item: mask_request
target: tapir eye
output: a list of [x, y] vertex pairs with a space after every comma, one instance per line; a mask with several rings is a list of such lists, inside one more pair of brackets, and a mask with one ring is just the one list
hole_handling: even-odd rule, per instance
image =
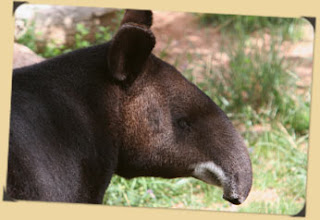
[[190, 129], [190, 122], [185, 118], [180, 118], [179, 120], [178, 118], [177, 124], [178, 122], [178, 126], [182, 129]]

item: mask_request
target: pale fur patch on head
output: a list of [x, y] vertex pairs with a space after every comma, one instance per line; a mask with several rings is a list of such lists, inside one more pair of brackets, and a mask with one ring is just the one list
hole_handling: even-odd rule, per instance
[[[214, 162], [210, 161], [209, 162], [205, 162], [199, 163], [193, 166], [194, 167], [193, 176], [205, 182], [216, 185], [222, 185], [222, 186], [227, 182], [227, 178], [224, 172], [221, 167], [215, 164]], [[218, 179], [218, 183], [217, 181]]]
[[211, 161], [207, 161], [209, 162], [204, 162], [191, 166], [194, 168], [193, 175], [194, 177], [210, 184], [217, 185], [222, 187], [224, 191], [224, 194], [229, 198], [237, 198], [238, 196], [238, 192], [236, 192], [237, 187], [236, 187], [235, 183], [231, 179], [231, 178], [226, 176], [226, 174], [220, 166]]

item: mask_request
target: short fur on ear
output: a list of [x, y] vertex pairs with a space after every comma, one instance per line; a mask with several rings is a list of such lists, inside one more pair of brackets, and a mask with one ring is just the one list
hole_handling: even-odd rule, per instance
[[144, 25], [148, 28], [150, 28], [152, 24], [152, 11], [148, 10], [133, 10], [127, 9], [123, 18], [121, 24], [122, 25], [126, 23], [134, 23], [142, 25]]
[[111, 46], [109, 52], [108, 61], [111, 74], [116, 81], [134, 80], [140, 72], [142, 72], [146, 61], [151, 53], [152, 50], [155, 44], [155, 38], [151, 30], [147, 29], [143, 25], [139, 25], [134, 23], [127, 23], [123, 24], [117, 33], [114, 37], [111, 42]]

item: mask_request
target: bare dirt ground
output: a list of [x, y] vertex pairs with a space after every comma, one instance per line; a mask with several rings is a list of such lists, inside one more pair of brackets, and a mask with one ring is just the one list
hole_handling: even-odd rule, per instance
[[[210, 62], [212, 68], [216, 67], [220, 65], [228, 66], [229, 59], [226, 53], [221, 52], [221, 48], [225, 46], [225, 42], [218, 29], [213, 27], [200, 27], [196, 16], [192, 15], [191, 13], [175, 12], [156, 12], [154, 14], [154, 19], [152, 29], [155, 34], [157, 39], [157, 43], [154, 51], [156, 55], [161, 55], [163, 59], [172, 64], [178, 63], [177, 68], [182, 72], [191, 65], [188, 60], [188, 56], [192, 56], [193, 62], [196, 63], [203, 63]], [[296, 72], [299, 78], [298, 85], [302, 88], [310, 87], [312, 79], [313, 47], [314, 34], [312, 26], [307, 23], [307, 21], [303, 28], [303, 35], [302, 40], [295, 42], [284, 42], [280, 49], [282, 54], [287, 61], [292, 61], [294, 64], [294, 72]], [[263, 37], [264, 42], [267, 42], [270, 38], [270, 34], [265, 34]], [[260, 39], [253, 37], [258, 42]], [[192, 66], [193, 68], [197, 68], [197, 66]]]

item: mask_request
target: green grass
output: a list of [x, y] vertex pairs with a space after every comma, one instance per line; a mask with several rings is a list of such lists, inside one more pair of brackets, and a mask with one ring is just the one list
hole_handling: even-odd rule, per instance
[[291, 215], [294, 215], [298, 213], [297, 209], [298, 210], [300, 211], [303, 207], [303, 205], [299, 204], [296, 203], [289, 200], [288, 201], [286, 200], [280, 199], [280, 201], [275, 202], [271, 203], [259, 202], [252, 202], [248, 207], [242, 208], [239, 209], [238, 212], [243, 212], [258, 213], [274, 214], [283, 213], [287, 213]]
[[[178, 207], [181, 205], [194, 208], [196, 209], [205, 207], [205, 203], [202, 202], [206, 200], [209, 204], [212, 201], [211, 194], [221, 195], [214, 198], [214, 202], [222, 202], [222, 191], [216, 188], [210, 187], [206, 184], [200, 181], [190, 178], [180, 178], [168, 180], [153, 177], [145, 178], [137, 178], [130, 180], [126, 180], [116, 175], [112, 180], [110, 186], [105, 195], [104, 203], [108, 205], [143, 207]], [[207, 192], [209, 193], [202, 193]]]
[[[105, 195], [103, 203], [107, 205], [124, 206], [153, 207], [220, 210], [224, 211], [233, 210], [244, 212], [292, 215], [297, 213], [303, 206], [305, 195], [309, 125], [310, 97], [310, 90], [305, 90], [298, 95], [296, 83], [299, 78], [294, 71], [295, 64], [287, 60], [279, 52], [279, 47], [286, 40], [294, 41], [300, 38], [299, 27], [300, 21], [293, 19], [285, 19], [243, 16], [211, 15], [201, 15], [198, 20], [203, 24], [217, 26], [223, 36], [219, 52], [227, 54], [229, 58], [229, 65], [215, 68], [201, 62], [195, 64], [195, 60], [204, 60], [201, 55], [187, 53], [187, 62], [191, 65], [184, 68], [183, 73], [189, 80], [194, 82], [222, 108], [241, 131], [242, 135], [245, 139], [249, 148], [253, 166], [254, 175], [252, 193], [256, 197], [243, 205], [235, 207], [222, 199], [222, 190], [191, 178], [180, 178], [168, 180], [159, 178], [137, 178], [130, 180], [126, 180], [118, 176], [114, 176]], [[42, 55], [46, 57], [54, 56], [72, 49], [84, 47], [93, 44], [85, 39], [89, 31], [81, 25], [77, 27], [76, 42], [73, 48], [48, 47]], [[107, 41], [113, 36], [113, 31], [108, 27], [100, 27], [96, 35], [96, 44]], [[37, 52], [32, 27], [19, 42], [28, 46]], [[157, 54], [165, 60], [170, 53], [171, 41], [168, 41], [166, 46]], [[252, 36], [263, 38], [264, 33], [270, 33], [271, 41], [262, 40], [262, 48], [253, 40]], [[200, 75], [204, 80], [197, 80], [194, 66], [200, 67]], [[178, 66], [181, 61], [178, 56], [173, 65]], [[257, 132], [257, 127], [263, 128]]]
[[[230, 48], [226, 48], [223, 52], [227, 53], [230, 59], [228, 67], [222, 67], [219, 69], [213, 69], [205, 64], [203, 74], [206, 80], [198, 83], [199, 87], [203, 90], [224, 110], [231, 113], [230, 117], [236, 120], [245, 121], [250, 125], [275, 121], [279, 120], [286, 126], [293, 131], [303, 134], [307, 132], [309, 127], [309, 116], [310, 100], [306, 100], [303, 96], [296, 96], [297, 88], [296, 83], [299, 78], [296, 74], [291, 71], [290, 66], [294, 67], [294, 63], [286, 61], [284, 57], [280, 55], [278, 49], [281, 45], [282, 41], [275, 37], [273, 41], [268, 43], [264, 42], [262, 48], [259, 48], [257, 44], [253, 42], [248, 43], [248, 36], [238, 37], [237, 45]], [[192, 71], [186, 72], [188, 79], [195, 81]], [[242, 48], [249, 48], [248, 53]]]

